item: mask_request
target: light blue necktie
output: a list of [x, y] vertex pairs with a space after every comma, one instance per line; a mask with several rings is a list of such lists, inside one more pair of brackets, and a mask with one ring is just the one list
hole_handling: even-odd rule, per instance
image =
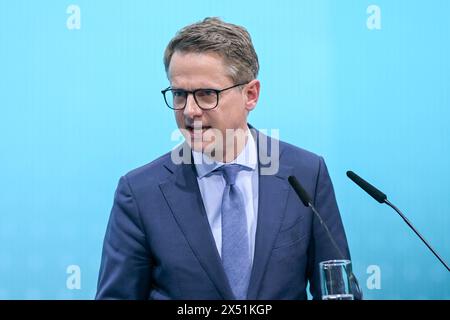
[[224, 269], [235, 297], [240, 300], [246, 299], [251, 271], [251, 264], [247, 226], [247, 220], [243, 195], [235, 184], [236, 178], [239, 171], [245, 168], [235, 164], [221, 166], [216, 170], [221, 172], [225, 180], [226, 184], [222, 200], [222, 256], [221, 256]]

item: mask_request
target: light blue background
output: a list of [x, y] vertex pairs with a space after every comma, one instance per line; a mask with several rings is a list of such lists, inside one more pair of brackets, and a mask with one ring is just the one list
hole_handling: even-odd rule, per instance
[[[393, 211], [373, 201], [346, 178], [345, 170], [352, 169], [387, 193], [390, 199], [399, 206], [446, 260], [450, 260], [450, 207], [449, 90], [450, 84], [449, 1], [363, 0], [323, 1], [94, 1], [0, 1], [0, 299], [89, 299], [94, 296], [104, 233], [118, 179], [126, 172], [150, 161], [173, 147], [170, 135], [176, 127], [172, 113], [164, 106], [160, 90], [168, 85], [162, 62], [164, 47], [179, 28], [208, 16], [219, 16], [227, 21], [243, 25], [251, 32], [260, 60], [262, 91], [258, 107], [250, 116], [250, 122], [258, 128], [279, 128], [281, 139], [323, 155], [329, 167], [351, 248], [354, 266], [367, 299], [450, 299], [450, 275]], [[81, 267], [81, 290], [66, 289], [66, 267], [73, 264]], [[366, 28], [367, 8], [371, 3], [381, 7], [381, 31]], [[81, 30], [68, 30], [66, 9], [71, 3], [81, 7]], [[372, 264], [381, 268], [381, 290], [371, 290], [366, 286], [367, 268]]]

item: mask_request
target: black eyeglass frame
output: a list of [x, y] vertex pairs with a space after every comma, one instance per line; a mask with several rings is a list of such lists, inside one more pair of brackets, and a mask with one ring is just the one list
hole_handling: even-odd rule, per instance
[[[223, 89], [203, 88], [196, 89], [191, 91], [182, 89], [174, 89], [170, 87], [170, 86], [163, 90], [161, 90], [162, 95], [163, 93], [164, 100], [167, 106], [168, 107], [173, 110], [179, 111], [180, 110], [184, 110], [187, 104], [188, 96], [190, 94], [192, 94], [197, 105], [200, 109], [205, 110], [211, 110], [217, 108], [217, 107], [219, 103], [219, 99], [220, 93], [237, 87], [240, 86], [248, 84], [250, 82], [245, 82], [247, 83], [240, 83]], [[197, 100], [196, 93], [200, 91], [204, 91], [207, 90], [212, 91], [216, 93], [216, 103], [214, 107], [210, 108], [202, 108]], [[175, 108], [171, 106], [170, 105], [167, 100], [166, 96], [166, 92], [170, 92], [168, 91], [180, 91], [184, 93], [186, 95], [185, 102], [184, 106], [181, 108]]]

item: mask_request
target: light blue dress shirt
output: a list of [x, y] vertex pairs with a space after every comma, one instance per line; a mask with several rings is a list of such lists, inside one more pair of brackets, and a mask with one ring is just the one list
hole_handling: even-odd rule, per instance
[[[197, 180], [209, 222], [219, 255], [221, 255], [222, 240], [221, 209], [222, 196], [225, 188], [225, 181], [223, 177], [220, 173], [212, 173], [215, 169], [225, 164], [223, 163], [214, 161], [203, 153], [199, 152], [193, 151], [193, 157], [197, 172]], [[253, 262], [254, 251], [255, 247], [255, 239], [257, 223], [258, 203], [258, 171], [257, 150], [255, 141], [249, 129], [247, 129], [247, 142], [245, 147], [235, 160], [227, 164], [235, 163], [246, 167], [238, 173], [236, 180], [236, 185], [242, 193], [244, 197], [245, 207], [245, 212], [247, 219], [247, 223], [249, 239], [249, 247], [251, 255], [251, 261]]]

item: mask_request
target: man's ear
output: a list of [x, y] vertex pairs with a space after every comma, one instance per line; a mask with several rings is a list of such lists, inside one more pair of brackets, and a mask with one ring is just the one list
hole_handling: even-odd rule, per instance
[[245, 106], [248, 112], [255, 108], [259, 98], [260, 90], [260, 81], [256, 79], [255, 79], [251, 81], [244, 87], [243, 93], [245, 97]]

